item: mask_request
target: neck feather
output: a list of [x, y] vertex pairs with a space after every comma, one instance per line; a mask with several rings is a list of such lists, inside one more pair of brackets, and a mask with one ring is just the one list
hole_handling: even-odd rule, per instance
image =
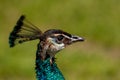
[[40, 55], [40, 51], [42, 48], [38, 43], [38, 49], [36, 55], [36, 74], [37, 80], [65, 80], [61, 72], [57, 66], [57, 65], [54, 61], [52, 65], [50, 63], [50, 58], [49, 57], [44, 60], [44, 61], [41, 59], [39, 55]]

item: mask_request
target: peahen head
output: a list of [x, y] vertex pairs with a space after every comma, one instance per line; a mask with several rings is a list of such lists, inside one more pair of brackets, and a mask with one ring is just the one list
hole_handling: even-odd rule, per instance
[[46, 52], [47, 53], [43, 53], [41, 56], [43, 60], [46, 59], [46, 55], [50, 55], [49, 56], [51, 60], [50, 61], [52, 64], [52, 60], [53, 60], [56, 53], [61, 50], [65, 48], [66, 46], [76, 42], [84, 41], [85, 40], [81, 37], [70, 34], [61, 30], [55, 29], [51, 29], [46, 31], [40, 36], [40, 44], [43, 45], [41, 46], [45, 48], [43, 48]]
[[9, 40], [10, 47], [14, 47], [17, 43], [21, 43], [20, 44], [24, 42], [33, 40], [38, 39], [41, 41], [38, 44], [36, 55], [36, 66], [35, 71], [36, 69], [36, 74], [37, 80], [65, 80], [65, 79], [54, 60], [55, 58], [56, 53], [60, 51], [66, 47], [66, 46], [76, 42], [80, 42], [85, 40], [82, 37], [76, 36], [61, 30], [57, 29], [51, 29], [44, 32], [43, 32], [38, 28], [30, 22], [27, 20], [26, 19], [24, 15], [22, 15], [17, 22], [12, 32], [10, 33]]

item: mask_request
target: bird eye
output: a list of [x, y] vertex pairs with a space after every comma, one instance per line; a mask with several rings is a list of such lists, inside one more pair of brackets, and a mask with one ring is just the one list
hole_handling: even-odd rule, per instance
[[58, 35], [57, 37], [58, 41], [59, 41], [63, 40], [64, 36], [62, 35]]

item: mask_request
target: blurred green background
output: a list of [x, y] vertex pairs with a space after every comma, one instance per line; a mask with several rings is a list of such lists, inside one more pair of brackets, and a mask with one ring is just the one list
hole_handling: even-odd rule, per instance
[[67, 80], [120, 80], [120, 0], [19, 0], [0, 0], [0, 80], [35, 80], [35, 69], [34, 71], [35, 63], [35, 55], [37, 47], [38, 40], [27, 42], [23, 44], [18, 45], [13, 48], [10, 48], [8, 43], [8, 39], [9, 35], [13, 28], [17, 20], [21, 14], [25, 14], [27, 17], [27, 19], [37, 26], [43, 31], [53, 28], [57, 29], [61, 29], [70, 33], [82, 36], [86, 39], [85, 42], [80, 43], [76, 43], [67, 47], [67, 48], [58, 53], [56, 57], [57, 57], [57, 63], [64, 75], [66, 79]]

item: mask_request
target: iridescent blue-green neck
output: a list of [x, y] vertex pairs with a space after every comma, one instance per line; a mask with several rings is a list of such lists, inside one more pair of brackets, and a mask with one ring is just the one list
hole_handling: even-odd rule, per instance
[[36, 55], [36, 74], [37, 80], [65, 80], [65, 79], [61, 72], [57, 66], [57, 65], [54, 61], [52, 65], [50, 63], [50, 58], [45, 59], [44, 61], [42, 60], [41, 59], [39, 55], [40, 53], [39, 52], [41, 48], [39, 45]]

